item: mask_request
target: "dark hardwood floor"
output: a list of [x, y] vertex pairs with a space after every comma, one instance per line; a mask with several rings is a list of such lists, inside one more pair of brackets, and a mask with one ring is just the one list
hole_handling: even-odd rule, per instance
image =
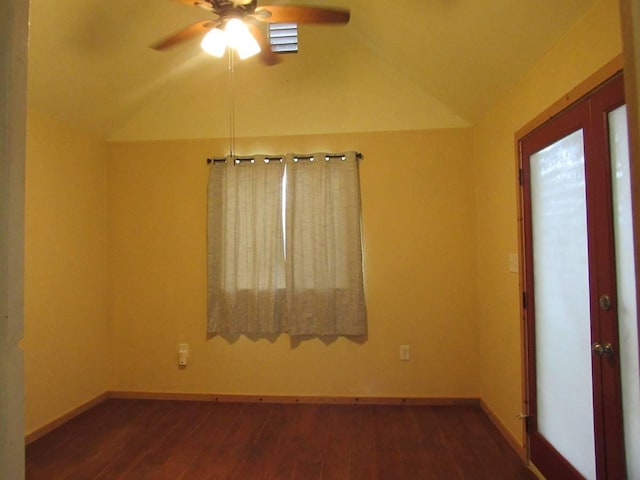
[[27, 446], [26, 451], [26, 476], [27, 480], [140, 479], [246, 479], [401, 480], [425, 479], [464, 480], [503, 480], [535, 479], [478, 406], [387, 406], [353, 405], [266, 404], [125, 400], [109, 399]]

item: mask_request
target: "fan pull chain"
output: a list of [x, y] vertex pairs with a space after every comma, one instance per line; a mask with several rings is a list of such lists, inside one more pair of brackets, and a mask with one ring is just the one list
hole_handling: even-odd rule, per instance
[[230, 136], [229, 140], [230, 156], [233, 160], [235, 153], [235, 101], [234, 78], [234, 61], [232, 49], [228, 47], [228, 59], [229, 81], [230, 98], [229, 115], [229, 130]]

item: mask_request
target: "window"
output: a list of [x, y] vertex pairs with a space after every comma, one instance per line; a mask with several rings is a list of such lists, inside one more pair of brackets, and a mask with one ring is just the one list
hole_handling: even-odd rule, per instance
[[268, 157], [259, 155], [213, 163], [210, 170], [208, 224], [208, 294], [209, 308], [208, 329], [209, 333], [272, 333], [287, 332], [293, 335], [361, 335], [366, 332], [366, 317], [364, 301], [360, 215], [360, 193], [357, 156], [354, 151], [339, 155], [317, 154], [301, 156]]

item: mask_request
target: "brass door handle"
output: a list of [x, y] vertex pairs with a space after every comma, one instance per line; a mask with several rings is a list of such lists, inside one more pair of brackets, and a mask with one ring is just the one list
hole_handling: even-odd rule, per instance
[[613, 345], [610, 343], [606, 343], [603, 345], [597, 342], [592, 345], [592, 351], [594, 355], [601, 356], [611, 357], [613, 355], [614, 351]]

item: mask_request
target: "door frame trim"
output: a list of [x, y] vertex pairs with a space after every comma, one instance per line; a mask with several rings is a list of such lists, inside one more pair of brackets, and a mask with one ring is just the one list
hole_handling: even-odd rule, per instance
[[0, 429], [0, 478], [24, 479], [24, 447], [21, 439], [24, 433], [24, 364], [21, 343], [24, 327], [24, 189], [26, 146], [27, 108], [27, 76], [29, 1], [11, 1], [3, 3], [0, 18], [0, 106], [0, 197]]
[[[615, 57], [591, 75], [585, 80], [571, 90], [515, 132], [515, 150], [518, 154], [518, 141], [536, 129], [597, 88], [619, 72], [623, 70], [624, 64], [624, 59], [622, 54]], [[519, 158], [516, 157], [516, 164], [519, 165]]]

